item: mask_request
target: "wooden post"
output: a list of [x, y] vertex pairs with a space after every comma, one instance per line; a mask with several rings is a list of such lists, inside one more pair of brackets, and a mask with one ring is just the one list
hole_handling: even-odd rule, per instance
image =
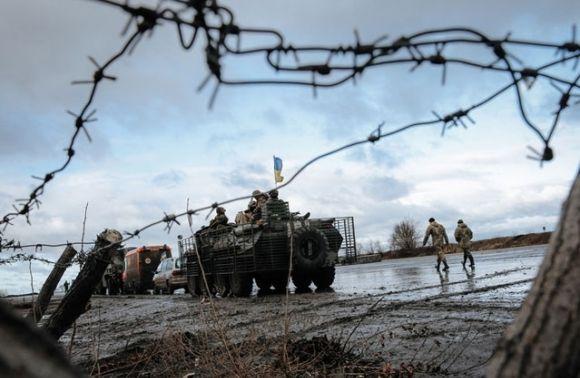
[[101, 280], [107, 266], [110, 262], [112, 254], [119, 246], [123, 236], [116, 230], [107, 229], [98, 235], [93, 252], [89, 253], [86, 261], [74, 282], [44, 327], [48, 333], [58, 340], [62, 335], [84, 311], [93, 293], [95, 287], [99, 280]]
[[48, 306], [51, 300], [55, 290], [63, 275], [73, 258], [77, 252], [71, 245], [67, 245], [67, 246], [54, 266], [54, 267], [50, 274], [44, 283], [40, 292], [33, 306], [25, 317], [36, 322], [40, 321]]
[[577, 175], [567, 200], [563, 206], [558, 227], [552, 235], [549, 248], [531, 290], [514, 322], [508, 329], [499, 343], [488, 369], [489, 377], [580, 377], [580, 199], [580, 179]]

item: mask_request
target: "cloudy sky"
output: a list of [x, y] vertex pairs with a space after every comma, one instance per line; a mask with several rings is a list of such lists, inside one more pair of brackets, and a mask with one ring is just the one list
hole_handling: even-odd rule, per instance
[[[73, 165], [48, 185], [41, 209], [33, 213], [30, 226], [18, 219], [4, 235], [28, 243], [80, 240], [84, 206], [88, 202], [87, 238], [91, 239], [105, 227], [130, 231], [168, 213], [184, 211], [188, 197], [192, 208], [273, 185], [272, 154], [283, 158], [286, 178], [314, 155], [368, 135], [383, 120], [387, 129], [430, 117], [433, 109], [442, 115], [470, 105], [506, 83], [506, 75], [452, 66], [448, 69], [447, 86], [441, 87], [440, 67], [423, 66], [411, 74], [407, 67], [376, 68], [365, 73], [356, 83], [318, 92], [316, 100], [308, 88], [273, 86], [221, 88], [212, 111], [207, 107], [211, 91], [195, 92], [207, 72], [201, 46], [186, 52], [180, 48], [173, 25], [164, 25], [108, 71], [119, 78], [116, 83], [104, 82], [95, 98], [98, 122], [89, 125], [93, 143], [81, 138]], [[553, 229], [561, 204], [578, 169], [579, 106], [565, 112], [553, 144], [557, 158], [542, 169], [526, 158], [526, 145], [539, 146], [536, 137], [525, 127], [517, 111], [512, 91], [472, 114], [478, 123], [468, 130], [454, 129], [441, 139], [439, 127], [418, 129], [328, 158], [309, 169], [281, 194], [294, 211], [311, 212], [315, 217], [354, 215], [359, 241], [379, 240], [386, 242], [394, 224], [404, 218], [414, 219], [423, 227], [430, 216], [436, 217], [451, 230], [459, 216], [471, 225], [477, 238]], [[4, 0], [0, 6], [0, 153], [2, 176], [0, 183], [0, 210], [7, 213], [15, 199], [25, 197], [35, 182], [32, 178], [60, 165], [74, 125], [66, 110], [78, 111], [86, 99], [88, 87], [69, 85], [70, 81], [89, 77], [93, 69], [89, 55], [102, 62], [123, 44], [120, 32], [127, 18], [116, 9], [89, 0]], [[433, 27], [467, 25], [499, 38], [512, 30], [514, 37], [563, 42], [571, 37], [571, 25], [578, 22], [579, 1], [404, 1], [249, 1], [229, 3], [241, 26], [275, 27], [293, 44], [352, 44], [355, 27], [366, 42], [388, 33], [390, 38]], [[528, 108], [540, 126], [546, 129], [559, 97], [549, 86], [537, 86], [528, 96]], [[229, 78], [272, 77], [262, 59], [225, 60], [224, 73]], [[28, 264], [0, 268], [0, 289], [11, 292], [30, 291], [29, 281], [22, 284], [21, 274], [28, 274]], [[176, 235], [190, 233], [186, 225], [165, 233], [161, 227], [148, 231], [130, 245], [167, 243], [175, 246]], [[536, 65], [553, 59], [553, 50], [518, 50], [518, 56]], [[48, 272], [49, 266], [32, 264], [37, 285]], [[231, 220], [245, 203], [225, 206]], [[570, 66], [557, 68], [557, 73], [572, 78]], [[193, 218], [195, 229], [205, 223], [205, 215]], [[57, 251], [44, 250], [43, 256], [56, 259]], [[474, 56], [494, 58], [476, 51]]]

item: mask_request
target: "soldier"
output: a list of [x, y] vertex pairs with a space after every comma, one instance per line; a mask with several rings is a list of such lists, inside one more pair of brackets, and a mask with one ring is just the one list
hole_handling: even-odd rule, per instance
[[235, 223], [238, 224], [244, 224], [251, 223], [252, 221], [252, 215], [254, 211], [256, 204], [253, 200], [249, 202], [248, 207], [246, 210], [238, 212], [235, 219]]
[[437, 263], [436, 267], [439, 271], [441, 262], [443, 262], [444, 266], [444, 271], [448, 271], [449, 267], [446, 260], [445, 253], [443, 249], [443, 245], [449, 245], [448, 237], [445, 229], [442, 225], [436, 222], [434, 218], [429, 218], [429, 225], [426, 230], [425, 236], [423, 242], [423, 246], [425, 246], [430, 236], [431, 236], [432, 240], [432, 244], [435, 248], [437, 255]]
[[216, 228], [220, 226], [221, 225], [227, 225], [228, 221], [228, 219], [226, 215], [225, 214], [226, 210], [222, 207], [217, 207], [216, 210], [216, 215], [211, 221], [209, 225], [210, 228]]
[[470, 251], [471, 245], [471, 241], [473, 237], [472, 230], [464, 223], [462, 219], [459, 218], [457, 227], [454, 234], [455, 238], [459, 245], [459, 247], [463, 252], [463, 261], [462, 265], [464, 266], [468, 258], [470, 261], [470, 266], [473, 270], [474, 266], [474, 259]]
[[279, 193], [277, 189], [274, 189], [269, 192], [269, 197], [270, 201], [277, 201], [279, 200], [278, 195], [279, 197]]
[[255, 207], [253, 211], [252, 217], [252, 221], [257, 222], [261, 220], [262, 216], [262, 208], [268, 199], [268, 195], [258, 190], [254, 190], [252, 194], [254, 199]]
[[65, 280], [64, 285], [63, 283], [64, 287], [65, 293], [67, 293], [69, 289], [69, 282]]

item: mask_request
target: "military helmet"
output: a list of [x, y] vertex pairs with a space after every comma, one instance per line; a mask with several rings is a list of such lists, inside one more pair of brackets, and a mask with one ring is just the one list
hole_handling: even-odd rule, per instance
[[226, 211], [225, 208], [224, 208], [220, 206], [221, 207], [217, 207], [216, 209], [216, 213], [219, 214], [225, 214]]
[[270, 197], [275, 199], [278, 198], [278, 194], [279, 194], [277, 189], [274, 189], [269, 192]]
[[435, 221], [436, 220], [432, 217], [428, 219], [430, 220], [429, 221], [430, 223]]
[[255, 197], [259, 196], [263, 194], [260, 190], [255, 190], [252, 192], [252, 196]]
[[460, 219], [456, 222], [459, 224], [463, 224], [464, 223], [462, 219]]

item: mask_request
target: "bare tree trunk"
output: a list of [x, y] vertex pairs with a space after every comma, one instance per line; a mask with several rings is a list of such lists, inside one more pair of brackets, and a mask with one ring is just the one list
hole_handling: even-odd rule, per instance
[[61, 302], [44, 327], [48, 333], [58, 340], [62, 335], [84, 311], [97, 283], [101, 280], [106, 268], [110, 261], [113, 252], [117, 249], [122, 238], [121, 234], [115, 230], [105, 229], [97, 238], [94, 251], [89, 254], [86, 261], [77, 277]]
[[488, 372], [490, 377], [580, 377], [580, 177], [577, 176], [562, 210], [558, 228], [552, 235], [549, 250], [545, 257], [533, 286], [516, 320], [508, 329], [499, 344], [490, 364]]
[[76, 255], [77, 251], [70, 245], [67, 246], [54, 266], [54, 267], [50, 274], [44, 283], [40, 292], [32, 308], [26, 316], [26, 318], [31, 319], [35, 322], [39, 321], [45, 312], [49, 304], [55, 290], [59, 282], [74, 256]]
[[82, 373], [70, 365], [64, 353], [54, 340], [37, 327], [14, 312], [4, 301], [0, 301], [0, 375], [8, 377], [80, 377]]

